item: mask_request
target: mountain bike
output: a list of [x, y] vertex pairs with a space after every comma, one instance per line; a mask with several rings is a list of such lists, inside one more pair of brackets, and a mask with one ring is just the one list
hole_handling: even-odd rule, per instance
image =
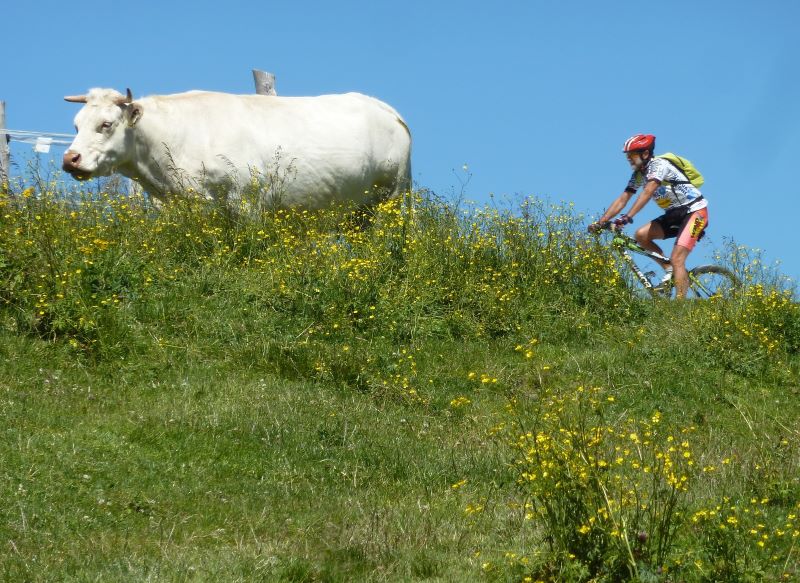
[[[634, 260], [631, 254], [638, 254], [657, 262], [670, 262], [669, 258], [661, 254], [645, 249], [632, 237], [625, 233], [611, 222], [601, 224], [601, 229], [612, 233], [611, 246], [629, 268], [633, 277], [647, 293], [654, 297], [671, 297], [675, 286], [673, 278], [664, 283], [654, 283], [656, 276], [656, 271], [643, 271]], [[721, 266], [708, 264], [698, 266], [688, 270], [689, 286], [687, 297], [703, 298], [720, 297], [732, 297], [740, 286], [740, 282], [731, 270]]]

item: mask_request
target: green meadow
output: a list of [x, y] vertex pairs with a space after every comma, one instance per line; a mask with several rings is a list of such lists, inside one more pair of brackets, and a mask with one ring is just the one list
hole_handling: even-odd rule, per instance
[[800, 580], [800, 310], [792, 283], [761, 261], [758, 253], [728, 241], [716, 254], [744, 283], [734, 298], [703, 301], [654, 300], [637, 294], [604, 240], [585, 233], [586, 220], [570, 207], [530, 198], [504, 208], [471, 206], [417, 193], [362, 213], [340, 208], [319, 212], [249, 207], [233, 209], [186, 198], [155, 209], [146, 200], [110, 192], [65, 195], [42, 186], [0, 196], [0, 578], [4, 581], [255, 581], [300, 582], [377, 581], [641, 582], [792, 581]]

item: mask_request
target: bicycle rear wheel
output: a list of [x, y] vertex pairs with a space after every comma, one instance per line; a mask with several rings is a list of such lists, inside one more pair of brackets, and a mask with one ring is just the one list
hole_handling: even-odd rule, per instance
[[719, 297], [728, 298], [733, 296], [740, 285], [738, 278], [728, 269], [720, 266], [712, 265], [703, 265], [691, 269], [689, 273], [690, 292], [694, 297], [701, 298]]

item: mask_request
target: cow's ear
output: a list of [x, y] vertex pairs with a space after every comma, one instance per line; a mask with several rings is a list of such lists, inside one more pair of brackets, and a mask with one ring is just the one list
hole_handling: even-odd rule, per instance
[[127, 122], [129, 127], [133, 127], [139, 120], [143, 114], [143, 110], [141, 106], [137, 104], [133, 103], [126, 108]]

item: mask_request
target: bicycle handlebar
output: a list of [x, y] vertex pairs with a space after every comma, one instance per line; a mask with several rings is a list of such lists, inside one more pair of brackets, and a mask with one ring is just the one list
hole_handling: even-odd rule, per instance
[[614, 232], [621, 232], [622, 227], [617, 227], [614, 222], [609, 220], [610, 221], [595, 222], [591, 225], [597, 225], [597, 230], [590, 230], [591, 232], [598, 233], [604, 230], [610, 230]]

